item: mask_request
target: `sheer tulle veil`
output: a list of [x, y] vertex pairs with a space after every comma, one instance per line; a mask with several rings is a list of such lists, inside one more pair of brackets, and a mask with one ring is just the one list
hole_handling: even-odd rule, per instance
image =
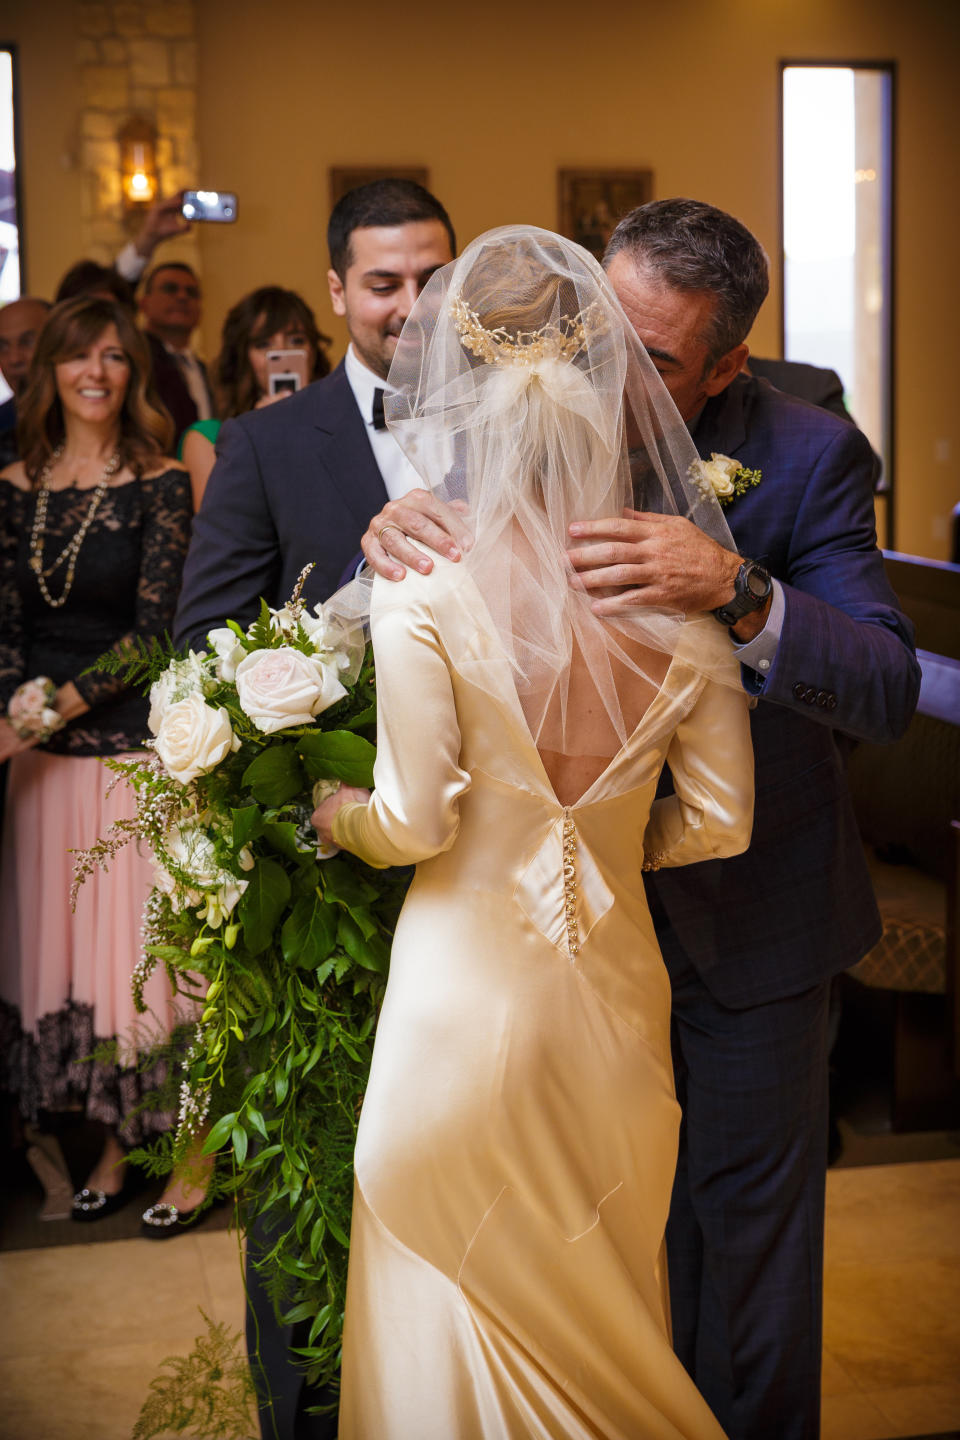
[[[450, 663], [475, 684], [495, 689], [509, 668], [534, 739], [542, 749], [578, 754], [585, 705], [592, 713], [590, 753], [614, 754], [626, 740], [636, 719], [638, 694], [645, 708], [659, 690], [669, 658], [676, 656], [709, 678], [740, 686], [727, 632], [709, 615], [688, 616], [639, 606], [627, 617], [601, 619], [576, 584], [565, 555], [571, 521], [618, 515], [625, 506], [685, 516], [727, 548], [735, 548], [717, 500], [690, 477], [697, 455], [689, 433], [597, 261], [574, 242], [532, 226], [507, 226], [485, 233], [430, 279], [406, 321], [389, 374], [385, 411], [388, 427], [428, 487], [444, 500], [461, 502], [475, 543], [458, 564], [436, 572], [438, 615], [460, 608], [459, 623], [440, 627]], [[344, 617], [369, 612], [371, 582], [362, 577], [330, 603]], [[403, 604], [406, 587], [377, 579], [377, 605]], [[475, 623], [464, 625], [463, 607], [472, 607]], [[484, 613], [483, 625], [477, 619], [478, 592]]]

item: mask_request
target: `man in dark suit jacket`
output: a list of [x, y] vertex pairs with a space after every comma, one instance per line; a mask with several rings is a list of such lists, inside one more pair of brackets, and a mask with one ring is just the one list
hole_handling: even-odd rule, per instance
[[[329, 236], [332, 264], [328, 277], [334, 309], [346, 319], [351, 341], [346, 357], [331, 375], [273, 406], [252, 411], [225, 424], [218, 439], [216, 460], [194, 528], [176, 621], [178, 640], [199, 640], [228, 616], [243, 624], [255, 617], [261, 595], [273, 606], [287, 600], [304, 565], [315, 562], [303, 592], [310, 603], [327, 598], [336, 588], [346, 566], [359, 552], [359, 540], [371, 515], [393, 494], [402, 494], [419, 479], [382, 423], [382, 389], [404, 319], [432, 272], [453, 258], [454, 235], [445, 211], [431, 194], [409, 181], [385, 181], [363, 186], [343, 198], [331, 215]], [[374, 416], [377, 391], [381, 397], [378, 416]]]
[[174, 421], [176, 446], [187, 427], [199, 419], [210, 418], [213, 412], [206, 367], [190, 348], [190, 339], [200, 320], [202, 299], [198, 277], [189, 265], [178, 261], [158, 264], [148, 275], [139, 301], [145, 335], [150, 349], [154, 384], [159, 395]]
[[832, 369], [801, 362], [776, 359], [760, 358], [751, 354], [747, 366], [748, 373], [758, 378], [768, 380], [774, 388], [797, 397], [837, 415], [844, 420], [853, 420], [844, 402], [844, 387], [840, 376]]
[[37, 339], [51, 308], [49, 302], [34, 297], [24, 296], [10, 302], [0, 308], [0, 372], [13, 394], [0, 406], [0, 469], [18, 458], [17, 434], [17, 398], [25, 392], [30, 363]]
[[[637, 513], [570, 528], [592, 546], [569, 554], [587, 588], [619, 586], [620, 594], [593, 602], [600, 613], [628, 612], [639, 604], [719, 612], [739, 647], [744, 687], [760, 701], [751, 716], [757, 768], [753, 843], [743, 856], [650, 874], [648, 896], [673, 989], [675, 1066], [684, 1121], [668, 1238], [674, 1344], [731, 1440], [812, 1440], [819, 1433], [822, 1261], [827, 1124], [826, 1047], [828, 978], [859, 959], [879, 937], [880, 925], [848, 795], [843, 763], [849, 737], [892, 741], [906, 728], [920, 687], [910, 628], [886, 580], [874, 533], [872, 490], [874, 460], [866, 439], [853, 425], [740, 373], [748, 351], [744, 341], [768, 287], [766, 256], [750, 233], [729, 215], [693, 201], [662, 201], [642, 207], [621, 221], [604, 258], [609, 278], [706, 459], [716, 452], [762, 474], [726, 511], [738, 551], [725, 550], [680, 517]], [[362, 543], [369, 562], [388, 577], [416, 558], [403, 533], [450, 553], [435, 502], [411, 494], [375, 516]]]
[[[217, 457], [194, 528], [175, 625], [178, 642], [202, 645], [208, 631], [230, 618], [246, 625], [256, 616], [261, 595], [275, 608], [288, 599], [305, 564], [315, 563], [303, 591], [309, 603], [328, 598], [359, 549], [360, 536], [374, 511], [418, 482], [418, 477], [382, 422], [382, 389], [403, 323], [429, 276], [455, 256], [455, 235], [445, 210], [430, 193], [412, 182], [391, 180], [363, 186], [343, 197], [332, 213], [328, 230], [331, 264], [328, 278], [334, 310], [345, 317], [351, 341], [344, 362], [330, 375], [274, 405], [245, 414], [225, 424], [217, 441]], [[247, 1278], [255, 1320], [248, 1316], [248, 1340], [260, 1363], [254, 1369], [263, 1402], [270, 1394], [270, 1410], [261, 1417], [264, 1440], [305, 1440], [335, 1433], [335, 1418], [306, 1416], [304, 1410], [319, 1399], [303, 1385], [303, 1372], [289, 1360], [293, 1331], [278, 1327], [257, 1270], [248, 1263]]]

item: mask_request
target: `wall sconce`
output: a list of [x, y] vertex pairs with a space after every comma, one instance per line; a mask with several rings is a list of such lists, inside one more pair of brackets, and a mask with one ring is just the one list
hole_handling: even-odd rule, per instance
[[120, 151], [121, 184], [124, 207], [128, 212], [137, 210], [140, 206], [151, 203], [157, 195], [159, 187], [156, 156], [157, 142], [156, 128], [147, 120], [141, 117], [133, 117], [117, 132]]

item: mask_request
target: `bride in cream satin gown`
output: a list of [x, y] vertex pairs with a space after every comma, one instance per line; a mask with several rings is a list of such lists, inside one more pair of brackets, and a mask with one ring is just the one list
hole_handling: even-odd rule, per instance
[[[516, 447], [529, 420], [539, 444], [564, 430], [564, 459], [536, 462], [536, 485], [504, 480], [507, 504], [502, 524], [482, 508], [490, 477], [509, 472], [511, 455], [480, 466], [475, 549], [458, 564], [433, 556], [433, 573], [374, 583], [368, 609], [377, 667], [378, 751], [370, 800], [336, 797], [314, 816], [320, 830], [373, 866], [417, 863], [399, 921], [358, 1136], [343, 1353], [339, 1440], [720, 1440], [722, 1431], [671, 1349], [664, 1239], [681, 1123], [670, 1054], [670, 987], [643, 892], [642, 866], [684, 864], [737, 853], [749, 844], [753, 797], [749, 715], [726, 633], [711, 617], [680, 618], [659, 652], [644, 647], [668, 622], [621, 635], [611, 666], [607, 629], [571, 591], [562, 560], [563, 516], [548, 534], [543, 523], [557, 493], [596, 463], [599, 486], [623, 445], [624, 368], [609, 378], [602, 344], [637, 345], [596, 262], [565, 240], [534, 234], [537, 266], [572, 255], [558, 294], [571, 311], [512, 342], [470, 315], [468, 340], [489, 352], [471, 371], [496, 422], [482, 438]], [[423, 354], [458, 302], [450, 300], [483, 237], [428, 285], [407, 327], [425, 310]], [[538, 705], [528, 677], [542, 672], [562, 682], [561, 721]], [[498, 297], [515, 255], [514, 230], [493, 233]], [[689, 446], [689, 438], [644, 354], [644, 384]], [[616, 677], [617, 742], [598, 701], [603, 673]], [[591, 392], [612, 400], [610, 425], [581, 422]], [[571, 376], [566, 338], [576, 329], [580, 367], [588, 342], [595, 370]], [[542, 630], [561, 611], [564, 626], [555, 671]], [[654, 799], [663, 764], [672, 771], [675, 794]], [[594, 293], [610, 318], [606, 330], [591, 330]], [[430, 365], [413, 349], [413, 384], [421, 385]], [[417, 430], [420, 462], [430, 433], [425, 421]], [[458, 342], [447, 351], [462, 373]], [[515, 664], [519, 635], [528, 664]]]
[[[445, 625], [483, 609], [443, 603], [458, 579], [456, 565], [438, 559], [434, 575], [374, 584], [372, 625], [381, 718], [372, 802], [342, 806], [333, 825], [335, 840], [373, 865], [418, 864], [399, 923], [358, 1138], [342, 1377], [340, 1440], [518, 1440], [522, 1437], [717, 1438], [722, 1432], [670, 1348], [664, 1237], [677, 1151], [679, 1121], [670, 1052], [670, 989], [639, 878], [645, 851], [671, 866], [739, 852], [749, 843], [752, 815], [752, 758], [744, 694], [703, 678], [677, 658], [628, 743], [578, 800], [564, 807], [554, 793], [506, 670], [496, 699], [448, 667]], [[653, 800], [663, 762], [672, 770], [676, 795]]]

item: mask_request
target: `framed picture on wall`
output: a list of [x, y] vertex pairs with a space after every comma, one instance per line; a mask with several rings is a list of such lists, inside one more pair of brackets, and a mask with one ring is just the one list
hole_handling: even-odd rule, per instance
[[412, 180], [428, 189], [429, 183], [429, 171], [426, 167], [416, 166], [405, 167], [389, 166], [332, 166], [330, 170], [330, 204], [332, 209], [343, 195], [353, 189], [376, 180], [391, 178]]
[[582, 245], [599, 260], [619, 219], [628, 211], [653, 199], [653, 172], [648, 170], [602, 169], [559, 169], [558, 174], [558, 229], [560, 233]]

